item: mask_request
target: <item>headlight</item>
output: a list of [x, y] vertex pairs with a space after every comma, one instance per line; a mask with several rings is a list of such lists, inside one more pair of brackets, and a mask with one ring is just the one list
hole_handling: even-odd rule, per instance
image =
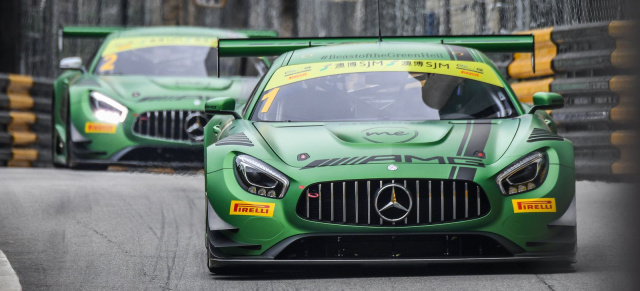
[[538, 188], [545, 180], [548, 170], [548, 158], [545, 152], [540, 151], [536, 151], [518, 160], [507, 167], [497, 176], [496, 181], [503, 195], [511, 195], [526, 192]]
[[267, 164], [253, 157], [246, 155], [240, 155], [235, 158], [236, 174], [237, 179], [241, 187], [250, 193], [271, 198], [282, 198], [285, 194], [289, 185], [289, 181], [286, 176]]
[[92, 91], [90, 94], [90, 105], [96, 118], [101, 121], [115, 124], [125, 121], [128, 111], [126, 107], [110, 98], [105, 95], [98, 92]]

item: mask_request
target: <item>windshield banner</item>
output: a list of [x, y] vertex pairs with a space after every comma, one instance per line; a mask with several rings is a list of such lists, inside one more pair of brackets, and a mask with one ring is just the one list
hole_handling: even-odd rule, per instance
[[212, 37], [188, 37], [156, 36], [147, 36], [145, 37], [140, 37], [118, 38], [110, 41], [102, 52], [102, 56], [119, 53], [125, 51], [151, 47], [160, 46], [194, 46], [217, 47], [218, 42], [218, 38]]
[[303, 64], [281, 67], [276, 71], [265, 89], [266, 90], [301, 81], [320, 77], [343, 74], [369, 72], [404, 72], [433, 73], [458, 77], [479, 81], [501, 87], [503, 87], [502, 83], [491, 67], [483, 63], [468, 61], [422, 60], [367, 60], [365, 61], [352, 61], [330, 62]]

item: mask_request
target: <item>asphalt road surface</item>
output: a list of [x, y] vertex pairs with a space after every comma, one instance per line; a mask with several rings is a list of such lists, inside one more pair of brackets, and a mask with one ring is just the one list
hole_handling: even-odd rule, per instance
[[431, 265], [418, 268], [373, 268], [272, 270], [253, 276], [219, 276], [210, 274], [205, 266], [203, 175], [175, 175], [120, 172], [92, 172], [46, 169], [0, 169], [0, 249], [5, 253], [19, 277], [24, 290], [237, 290], [284, 290], [313, 289], [400, 290], [408, 289], [487, 290], [611, 290], [632, 289], [629, 278], [632, 263], [628, 251], [633, 238], [628, 229], [630, 223], [620, 223], [635, 218], [634, 207], [628, 207], [634, 195], [629, 189], [630, 185], [587, 182], [578, 182], [578, 231], [579, 247], [578, 262], [570, 269], [552, 269], [541, 266], [518, 264]]

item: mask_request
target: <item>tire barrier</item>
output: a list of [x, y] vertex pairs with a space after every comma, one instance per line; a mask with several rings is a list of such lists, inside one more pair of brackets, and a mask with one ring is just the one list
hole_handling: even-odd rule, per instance
[[12, 167], [51, 167], [51, 111], [53, 91], [52, 80], [33, 78], [29, 76], [8, 74], [0, 74], [0, 165]]
[[526, 32], [534, 34], [536, 43], [535, 59], [536, 69], [535, 74], [531, 68], [531, 54], [513, 54], [513, 60], [504, 68], [505, 64], [501, 63], [506, 76], [512, 79], [512, 88], [522, 102], [531, 103], [533, 94], [537, 92], [548, 91], [561, 94], [565, 100], [566, 107], [550, 112], [558, 126], [558, 133], [574, 142], [576, 162], [576, 175], [578, 179], [609, 180], [622, 180], [630, 178], [638, 170], [633, 162], [636, 156], [633, 146], [638, 144], [638, 134], [633, 128], [638, 121], [637, 102], [633, 96], [636, 79], [629, 70], [636, 56], [630, 49], [632, 23], [625, 20], [549, 28]]
[[506, 76], [513, 79], [524, 79], [548, 76], [560, 73], [572, 73], [593, 70], [607, 70], [628, 69], [634, 64], [632, 60], [635, 55], [630, 44], [631, 34], [633, 30], [633, 23], [629, 21], [614, 21], [549, 28], [524, 32], [524, 34], [534, 34], [535, 40], [535, 62], [536, 70], [534, 74], [531, 65], [531, 53], [521, 53], [513, 54], [513, 61], [508, 64]]

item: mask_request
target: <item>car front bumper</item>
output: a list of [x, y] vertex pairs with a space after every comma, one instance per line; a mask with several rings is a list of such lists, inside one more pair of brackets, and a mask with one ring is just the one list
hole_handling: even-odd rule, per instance
[[[305, 219], [296, 214], [296, 206], [305, 186], [318, 181], [332, 181], [345, 175], [336, 172], [319, 175], [312, 173], [292, 179], [290, 188], [283, 199], [272, 199], [248, 193], [238, 186], [233, 169], [226, 168], [206, 174], [207, 200], [210, 206], [207, 234], [214, 265], [245, 264], [349, 264], [459, 262], [544, 261], [573, 261], [576, 253], [575, 181], [573, 168], [552, 164], [547, 178], [541, 187], [529, 192], [511, 196], [502, 196], [495, 183], [495, 175], [505, 165], [490, 166], [477, 173], [473, 181], [481, 186], [487, 194], [491, 207], [489, 213], [476, 219], [446, 223], [405, 226], [354, 225], [313, 221]], [[244, 201], [258, 203], [275, 203], [272, 217], [230, 214], [232, 201]], [[553, 212], [515, 213], [512, 199], [554, 199], [557, 209]], [[447, 251], [447, 245], [456, 239], [469, 240], [469, 236], [477, 236], [489, 239], [490, 248], [499, 248], [507, 251], [496, 255], [492, 252], [474, 251], [469, 253], [464, 250], [480, 247], [486, 249], [486, 243], [460, 245], [457, 249]], [[423, 245], [410, 245], [409, 250], [422, 247], [434, 249], [437, 253], [417, 252], [406, 256], [406, 251], [395, 247], [394, 240], [411, 241], [411, 237], [425, 236]], [[424, 165], [402, 165], [400, 170], [378, 179], [420, 178]], [[354, 248], [366, 249], [372, 240], [365, 239], [361, 241], [352, 238], [378, 235], [382, 245], [378, 250], [380, 254], [362, 258]], [[294, 244], [306, 238], [323, 238], [324, 242], [309, 245], [306, 252], [320, 248], [326, 250], [326, 256], [305, 255], [305, 248]], [[349, 179], [366, 179], [369, 167], [380, 167], [380, 165], [364, 165], [351, 167]], [[447, 179], [436, 173], [448, 173], [449, 165], [430, 165], [433, 179]], [[342, 249], [352, 254], [348, 256], [340, 252], [340, 242], [345, 240], [358, 242]], [[302, 248], [299, 252], [288, 256], [284, 255], [293, 248]], [[287, 173], [290, 177], [296, 175]]]

